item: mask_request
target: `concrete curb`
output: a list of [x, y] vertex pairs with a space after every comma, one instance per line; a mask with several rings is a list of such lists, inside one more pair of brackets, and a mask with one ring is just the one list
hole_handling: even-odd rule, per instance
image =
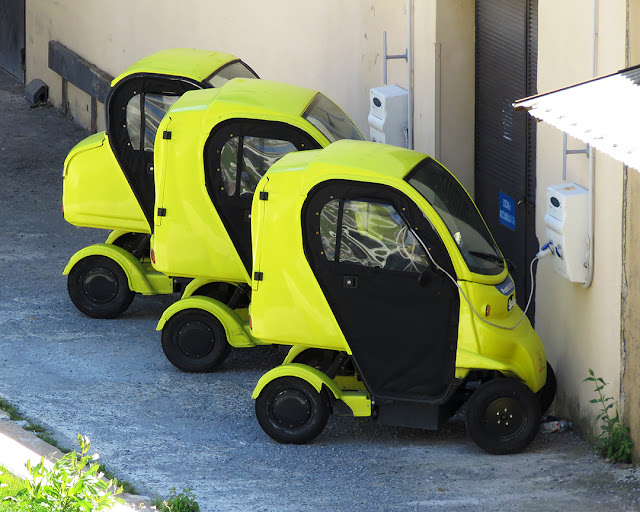
[[[4, 411], [0, 410], [0, 464], [13, 474], [24, 479], [28, 478], [29, 474], [26, 468], [27, 461], [31, 461], [33, 465], [38, 464], [42, 458], [52, 463], [64, 455], [61, 451], [39, 438], [33, 433], [24, 429], [17, 424], [10, 420], [9, 414]], [[117, 496], [125, 501], [125, 505], [117, 504], [111, 509], [115, 512], [147, 511], [157, 510], [151, 504], [151, 499], [147, 497], [122, 493]]]

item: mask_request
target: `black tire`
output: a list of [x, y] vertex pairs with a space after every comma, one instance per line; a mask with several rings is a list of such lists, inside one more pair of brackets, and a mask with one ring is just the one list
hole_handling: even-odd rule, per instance
[[551, 366], [547, 361], [547, 379], [544, 386], [536, 394], [540, 407], [541, 416], [547, 412], [554, 400], [556, 394], [557, 386], [555, 372]]
[[540, 410], [537, 398], [528, 386], [516, 380], [508, 378], [497, 378], [480, 386], [472, 395], [468, 403], [465, 421], [468, 433], [473, 441], [481, 448], [489, 453], [498, 455], [516, 453], [521, 451], [530, 444], [538, 432], [540, 419]]
[[277, 442], [289, 444], [304, 444], [310, 442], [320, 434], [326, 425], [330, 412], [330, 403], [324, 388], [319, 394], [310, 383], [302, 379], [294, 377], [280, 377], [266, 385], [257, 398], [255, 404], [256, 417], [264, 432]]
[[104, 256], [89, 256], [76, 263], [68, 275], [67, 286], [69, 296], [74, 305], [83, 313], [89, 317], [106, 319], [117, 317], [127, 309], [133, 300], [134, 294], [129, 288], [127, 276], [122, 268], [113, 260]]
[[217, 318], [207, 312], [196, 309], [187, 309], [176, 314], [163, 326], [161, 338], [163, 351], [170, 362], [182, 371], [195, 373], [210, 372], [224, 362], [229, 354], [231, 348], [227, 340], [224, 328]]

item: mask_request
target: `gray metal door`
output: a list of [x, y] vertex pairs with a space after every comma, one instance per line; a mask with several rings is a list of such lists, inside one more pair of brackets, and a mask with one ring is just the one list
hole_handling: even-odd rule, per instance
[[[535, 234], [535, 194], [536, 188], [535, 165], [535, 122], [524, 112], [514, 112], [512, 104], [516, 100], [536, 93], [537, 36], [537, 0], [476, 0], [476, 104], [475, 149], [475, 186], [476, 202], [505, 256], [513, 262], [517, 269], [514, 276], [519, 306], [524, 307], [530, 290], [529, 263], [539, 248]], [[533, 307], [528, 316], [533, 319]]]
[[0, 68], [4, 69], [24, 83], [25, 77], [24, 65], [25, 39], [25, 0], [0, 0]]

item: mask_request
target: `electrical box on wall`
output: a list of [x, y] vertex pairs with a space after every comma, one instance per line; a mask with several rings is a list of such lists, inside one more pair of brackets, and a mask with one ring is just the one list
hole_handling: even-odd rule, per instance
[[374, 142], [384, 143], [394, 145], [401, 147], [407, 147], [408, 113], [408, 92], [400, 87], [395, 85], [379, 87], [370, 89], [370, 113], [368, 117], [371, 139]]
[[573, 183], [572, 182], [547, 188], [547, 212], [545, 216], [545, 220], [547, 239], [553, 243], [553, 264], [555, 272], [572, 282], [583, 283], [586, 281], [589, 256], [588, 225], [589, 211], [589, 191]]

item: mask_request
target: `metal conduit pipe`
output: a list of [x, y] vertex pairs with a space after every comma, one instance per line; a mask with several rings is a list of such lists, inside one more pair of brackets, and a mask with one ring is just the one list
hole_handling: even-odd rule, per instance
[[408, 133], [407, 138], [408, 146], [409, 150], [414, 148], [413, 123], [414, 119], [413, 114], [414, 97], [413, 86], [413, 9], [413, 0], [407, 0], [408, 6], [408, 13], [407, 17], [408, 29], [407, 55], [408, 69]]
[[[595, 164], [596, 156], [594, 148], [590, 146], [589, 155], [589, 175], [588, 179], [589, 199], [588, 230], [588, 261], [587, 276], [582, 286], [586, 289], [592, 285], [594, 273], [594, 234], [595, 228], [594, 224], [595, 216]], [[592, 37], [591, 60], [591, 71], [592, 77], [596, 77], [597, 69], [598, 31], [598, 0], [592, 0]]]

